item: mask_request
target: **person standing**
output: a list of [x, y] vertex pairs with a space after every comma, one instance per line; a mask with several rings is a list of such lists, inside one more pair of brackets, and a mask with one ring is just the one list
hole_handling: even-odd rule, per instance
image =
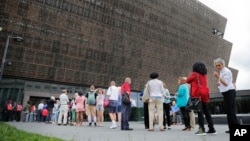
[[227, 119], [228, 123], [229, 131], [225, 131], [226, 133], [230, 133], [230, 131], [234, 125], [239, 125], [239, 122], [236, 115], [236, 94], [235, 87], [233, 83], [233, 76], [231, 70], [229, 69], [225, 66], [225, 62], [223, 59], [219, 58], [218, 58], [214, 60], [214, 65], [219, 72], [219, 73], [216, 71], [214, 71], [213, 75], [217, 80], [218, 81], [217, 84], [219, 91], [222, 93], [225, 107], [225, 110], [227, 115]]
[[112, 123], [110, 127], [111, 129], [115, 129], [117, 127], [116, 120], [116, 114], [118, 110], [118, 100], [119, 90], [117, 86], [116, 88], [116, 84], [115, 81], [111, 81], [110, 84], [110, 86], [107, 91], [107, 95], [109, 98], [109, 116], [111, 120]]
[[12, 101], [10, 98], [7, 102], [6, 107], [5, 105], [6, 110], [6, 114], [5, 121], [8, 121], [6, 122], [11, 121], [12, 121], [13, 114], [12, 109], [13, 111]]
[[[197, 110], [198, 116], [198, 118], [199, 130], [194, 134], [199, 135], [206, 135], [204, 124], [204, 115], [205, 115], [208, 125], [208, 127], [209, 129], [207, 133], [212, 134], [217, 134], [216, 129], [215, 131], [214, 126], [210, 111], [209, 110], [209, 90], [207, 82], [207, 70], [206, 66], [203, 62], [199, 62], [199, 61], [193, 64], [193, 71], [188, 77], [186, 81], [186, 82], [190, 84], [191, 86], [190, 91], [191, 89], [190, 95], [191, 97], [198, 98], [201, 100], [201, 110], [200, 108], [198, 112]], [[202, 89], [206, 92], [203, 94], [198, 93], [198, 89]]]
[[98, 126], [101, 127], [103, 126], [104, 117], [103, 112], [104, 114], [104, 99], [105, 97], [104, 93], [105, 93], [103, 89], [102, 88], [98, 88], [97, 105], [96, 103], [97, 118]]
[[150, 100], [146, 100], [142, 98], [144, 94], [144, 91], [147, 91], [145, 90], [147, 86], [145, 84], [145, 86], [144, 90], [140, 93], [141, 99], [143, 102], [143, 109], [144, 119], [144, 123], [145, 129], [149, 129], [149, 116], [148, 105], [148, 101]]
[[42, 111], [44, 106], [44, 104], [43, 100], [41, 100], [38, 106], [37, 120], [38, 121], [40, 122], [44, 120], [41, 119], [43, 119], [42, 115]]
[[29, 99], [24, 107], [23, 112], [24, 110], [24, 117], [23, 122], [28, 122], [30, 117], [30, 114], [29, 114], [31, 110], [31, 107]]
[[85, 95], [84, 97], [82, 92], [78, 92], [78, 96], [77, 94], [75, 101], [76, 105], [76, 125], [78, 125], [82, 126], [83, 121], [83, 117], [85, 106]]
[[164, 88], [163, 83], [162, 81], [158, 79], [159, 75], [157, 72], [154, 72], [150, 74], [151, 81], [150, 79], [147, 83], [149, 91], [149, 95], [150, 95], [148, 106], [149, 114], [149, 127], [148, 131], [154, 131], [154, 125], [153, 127], [154, 121], [155, 109], [157, 112], [157, 113], [159, 120], [158, 122], [159, 124], [160, 131], [165, 131], [164, 127], [163, 126], [163, 98]]
[[69, 99], [67, 95], [67, 90], [63, 89], [65, 90], [62, 90], [62, 94], [59, 96], [60, 102], [59, 100], [60, 104], [60, 111], [57, 124], [60, 125], [62, 124], [62, 117], [63, 119], [63, 125], [65, 125], [66, 127], [67, 123], [68, 114], [69, 106], [68, 108]]
[[188, 78], [185, 77], [179, 77], [178, 82], [179, 85], [177, 94], [176, 98], [177, 104], [176, 102], [177, 107], [179, 107], [181, 111], [182, 117], [183, 115], [183, 119], [185, 126], [185, 128], [181, 130], [186, 131], [191, 131], [190, 120], [189, 114], [189, 110], [186, 108], [187, 106], [188, 101], [189, 97], [189, 88], [186, 83], [186, 79]]
[[[131, 112], [131, 104], [126, 104], [122, 102], [121, 120], [121, 130], [132, 130], [134, 129], [129, 127], [129, 123], [128, 123]], [[124, 82], [121, 86], [121, 95], [125, 94], [126, 92], [129, 96], [130, 98], [131, 96], [131, 78], [127, 77]]]
[[170, 115], [171, 105], [171, 98], [172, 98], [170, 94], [169, 90], [168, 90], [165, 82], [163, 82], [164, 90], [163, 97], [164, 95], [163, 110], [163, 125], [165, 130], [166, 128], [166, 123], [168, 126], [168, 130], [172, 129], [171, 128], [171, 119]]
[[96, 91], [98, 90], [96, 90], [94, 85], [92, 85], [90, 86], [90, 90], [86, 95], [86, 99], [87, 103], [86, 107], [88, 112], [87, 111], [88, 115], [88, 119], [89, 125], [90, 126], [92, 125], [92, 121], [94, 121], [94, 126], [97, 126], [96, 121], [97, 120], [96, 117], [96, 107], [97, 95]]
[[47, 103], [48, 117], [47, 115], [46, 123], [50, 123], [51, 125], [52, 121], [53, 110], [55, 102], [55, 97], [53, 96], [52, 95], [48, 101], [47, 99]]
[[22, 105], [21, 102], [17, 102], [16, 116], [16, 121], [19, 122], [21, 118], [21, 114], [23, 107], [22, 109]]
[[118, 87], [119, 91], [118, 96], [118, 102], [117, 111], [116, 116], [117, 114], [116, 118], [117, 116], [117, 126], [120, 127], [121, 123], [121, 114], [122, 104], [120, 91], [120, 87]]

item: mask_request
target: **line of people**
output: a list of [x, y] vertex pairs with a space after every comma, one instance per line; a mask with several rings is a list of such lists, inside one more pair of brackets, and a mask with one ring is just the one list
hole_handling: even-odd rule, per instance
[[[199, 127], [197, 132], [195, 133], [196, 135], [217, 134], [214, 125], [209, 108], [209, 100], [210, 98], [209, 93], [209, 88], [207, 82], [207, 68], [204, 62], [198, 61], [193, 64], [192, 69], [192, 73], [187, 77], [178, 77], [178, 89], [176, 95], [176, 104], [180, 109], [184, 125], [183, 131], [191, 131], [192, 128], [194, 128], [195, 122], [194, 112], [187, 108], [189, 99], [192, 98], [198, 98], [200, 101], [200, 108], [197, 112], [198, 118], [198, 123]], [[150, 73], [150, 80], [146, 84], [143, 92], [142, 99], [144, 103], [144, 118], [145, 128], [149, 131], [154, 131], [154, 115], [155, 109], [158, 115], [159, 129], [161, 131], [165, 131], [167, 123], [169, 129], [171, 129], [170, 116], [169, 112], [170, 110], [170, 97], [169, 92], [164, 82], [158, 79], [159, 76], [157, 72]], [[233, 84], [233, 80], [231, 71], [225, 67], [225, 63], [223, 59], [219, 58], [214, 61], [214, 65], [219, 72], [215, 71], [213, 74], [218, 81], [218, 87], [220, 91], [223, 95], [228, 120], [229, 130], [225, 133], [229, 133], [231, 128], [235, 125], [239, 125], [235, 112], [235, 88]], [[208, 127], [207, 133], [204, 124], [205, 117], [207, 121]], [[199, 93], [198, 89], [202, 89], [203, 93]]]
[[[104, 89], [100, 88], [96, 89], [94, 85], [91, 85], [89, 91], [84, 95], [80, 92], [76, 95], [74, 99], [70, 102], [67, 95], [67, 90], [63, 90], [59, 98], [59, 103], [60, 107], [58, 119], [57, 124], [60, 125], [67, 125], [69, 121], [71, 125], [78, 125], [83, 126], [83, 113], [86, 113], [88, 121], [88, 126], [98, 126], [102, 127], [103, 125], [104, 118], [103, 114], [104, 110], [104, 99], [107, 98], [109, 99], [109, 103], [108, 110], [111, 123], [110, 129], [114, 129], [120, 126], [121, 130], [133, 130], [129, 125], [128, 121], [131, 113], [131, 104], [124, 104], [122, 101], [122, 97], [123, 93], [127, 93], [130, 97], [131, 90], [130, 86], [131, 82], [131, 78], [125, 78], [125, 80], [121, 87], [117, 87], [115, 81], [111, 81], [108, 89], [106, 95]], [[76, 112], [76, 119], [74, 115], [74, 108]], [[68, 111], [72, 111], [70, 116]], [[69, 116], [72, 118], [63, 118]], [[67, 106], [71, 103], [72, 106]], [[68, 108], [71, 107], [71, 109]]]
[[[150, 74], [150, 79], [146, 84], [143, 92], [142, 99], [144, 103], [144, 116], [145, 128], [149, 131], [154, 131], [155, 111], [157, 114], [158, 122], [160, 131], [165, 131], [165, 129], [171, 129], [171, 116], [176, 115], [173, 108], [175, 102], [170, 101], [172, 98], [176, 98], [176, 105], [179, 109], [184, 123], [183, 131], [190, 131], [195, 125], [194, 112], [187, 109], [187, 106], [189, 98], [198, 98], [201, 102], [201, 107], [199, 111], [197, 111], [199, 128], [195, 135], [217, 134], [213, 122], [209, 109], [209, 90], [207, 82], [207, 69], [205, 63], [201, 62], [195, 62], [192, 67], [192, 73], [187, 77], [178, 77], [178, 89], [176, 95], [172, 97], [169, 92], [165, 83], [158, 79], [159, 75], [156, 71]], [[109, 106], [108, 110], [111, 121], [111, 125], [110, 128], [114, 129], [120, 126], [120, 130], [133, 130], [128, 123], [131, 113], [131, 78], [127, 77], [121, 87], [116, 86], [115, 81], [111, 81], [108, 89], [106, 95], [104, 90], [101, 88], [95, 89], [95, 85], [91, 85], [89, 90], [84, 96], [82, 92], [77, 93], [74, 98], [70, 101], [67, 95], [67, 90], [63, 90], [57, 102], [53, 96], [50, 99], [46, 104], [38, 106], [38, 120], [44, 119], [45, 115], [47, 123], [55, 122], [59, 125], [65, 125], [69, 124], [79, 126], [83, 126], [83, 116], [85, 112], [88, 120], [88, 126], [103, 126], [104, 116], [103, 118], [104, 104], [104, 100], [107, 96], [109, 100]], [[239, 125], [235, 112], [235, 88], [233, 84], [233, 80], [231, 71], [225, 67], [225, 61], [219, 58], [214, 61], [214, 65], [219, 72], [215, 71], [213, 74], [218, 81], [218, 87], [223, 96], [227, 115], [229, 130], [225, 133], [229, 133], [232, 126]], [[34, 108], [28, 102], [24, 109], [26, 116], [25, 121], [28, 121]], [[6, 119], [9, 120], [9, 118], [12, 113], [12, 106], [10, 100], [6, 105]], [[130, 104], [124, 102], [122, 98], [126, 95], [130, 96]], [[198, 87], [202, 87], [206, 92], [202, 96], [198, 91]], [[208, 131], [205, 130], [204, 123], [205, 117], [208, 124]], [[58, 113], [58, 117], [53, 113], [56, 106]]]

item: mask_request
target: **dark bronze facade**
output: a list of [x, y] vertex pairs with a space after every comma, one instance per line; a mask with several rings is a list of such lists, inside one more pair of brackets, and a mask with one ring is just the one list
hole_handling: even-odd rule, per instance
[[[153, 71], [159, 72], [161, 80], [165, 81], [171, 93], [175, 93], [177, 89], [177, 80], [179, 76], [186, 76], [191, 72], [193, 63], [198, 60], [204, 61], [207, 64], [209, 71], [208, 75], [211, 92], [217, 92], [218, 90], [215, 85], [216, 81], [212, 76], [212, 72], [214, 71], [213, 60], [218, 57], [222, 57], [228, 65], [233, 44], [223, 39], [223, 34], [218, 35], [214, 33], [214, 30], [224, 33], [227, 19], [202, 4], [196, 0], [1, 0], [0, 5], [0, 25], [4, 30], [0, 32], [0, 52], [2, 55], [4, 48], [6, 39], [8, 34], [13, 36], [18, 35], [24, 37], [24, 42], [21, 43], [11, 42], [7, 54], [7, 58], [12, 60], [12, 65], [4, 67], [4, 78], [10, 77], [57, 83], [67, 83], [75, 85], [89, 85], [93, 84], [97, 86], [108, 87], [110, 80], [116, 80], [119, 86], [123, 81], [125, 77], [132, 77], [132, 90], [139, 90], [143, 89], [144, 85], [149, 78], [149, 74]], [[238, 71], [234, 70], [234, 76], [236, 80]]]

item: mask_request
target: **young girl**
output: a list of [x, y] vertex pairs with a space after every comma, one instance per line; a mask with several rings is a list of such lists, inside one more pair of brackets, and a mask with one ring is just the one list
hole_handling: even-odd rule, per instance
[[104, 90], [101, 88], [98, 89], [97, 103], [96, 108], [97, 112], [97, 116], [98, 126], [99, 126], [101, 127], [103, 123], [104, 118], [103, 117], [104, 107], [103, 105], [105, 96], [104, 94]]

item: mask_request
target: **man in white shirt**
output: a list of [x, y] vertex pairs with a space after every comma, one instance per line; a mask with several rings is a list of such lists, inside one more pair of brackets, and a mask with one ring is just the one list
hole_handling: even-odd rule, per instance
[[43, 117], [42, 119], [42, 112], [44, 105], [43, 101], [41, 100], [40, 104], [38, 106], [38, 113], [37, 117], [38, 121], [42, 121]]
[[109, 96], [109, 115], [112, 122], [112, 125], [109, 127], [113, 129], [117, 127], [116, 122], [116, 115], [118, 108], [117, 110], [118, 106], [118, 101], [119, 89], [120, 88], [116, 87], [116, 85], [115, 81], [111, 81], [110, 84], [110, 86], [107, 91], [107, 96]]
[[63, 125], [67, 126], [65, 125], [67, 125], [68, 109], [69, 108], [68, 106], [69, 100], [67, 94], [67, 90], [62, 90], [62, 93], [59, 98], [60, 100], [60, 111], [58, 119], [58, 125], [61, 125], [62, 123], [62, 116], [63, 118]]
[[219, 72], [219, 73], [215, 71], [213, 74], [218, 81], [217, 86], [218, 84], [219, 91], [222, 93], [224, 101], [226, 114], [227, 114], [228, 125], [229, 127], [229, 131], [226, 131], [226, 133], [230, 133], [230, 131], [233, 125], [239, 125], [239, 123], [236, 116], [236, 110], [235, 112], [236, 106], [236, 99], [235, 101], [236, 94], [235, 87], [233, 83], [233, 78], [231, 70], [230, 70], [226, 67], [225, 66], [225, 62], [223, 59], [219, 58], [218, 58], [214, 60], [214, 65]]

